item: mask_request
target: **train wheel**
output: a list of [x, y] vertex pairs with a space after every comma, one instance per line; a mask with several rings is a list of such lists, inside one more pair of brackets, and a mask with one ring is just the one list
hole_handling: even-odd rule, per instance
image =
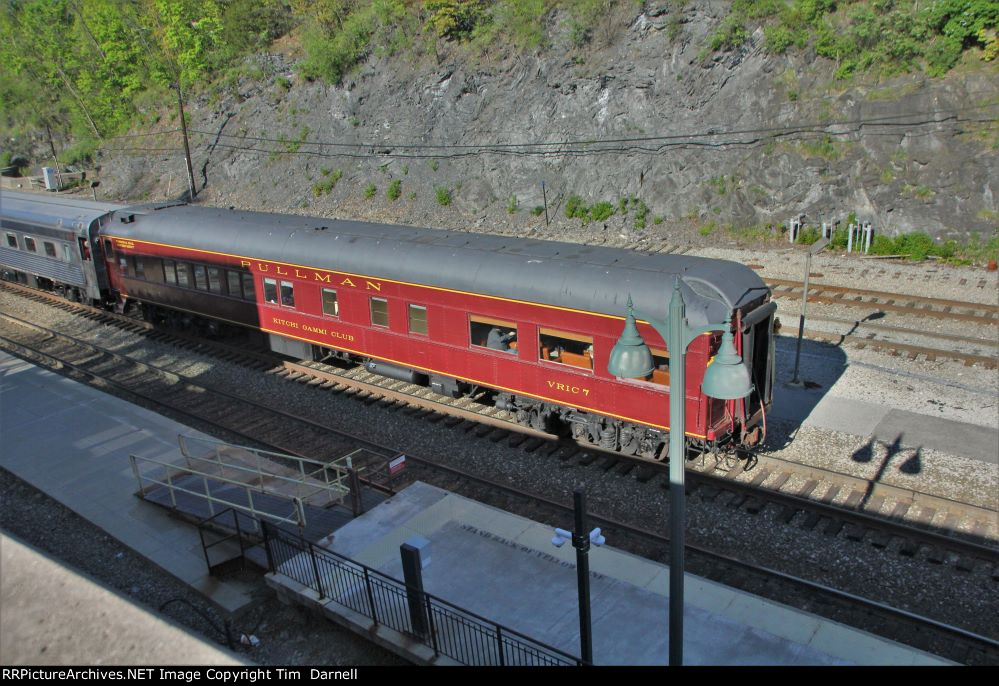
[[632, 430], [625, 428], [620, 432], [620, 452], [626, 455], [634, 455], [638, 453], [641, 447], [641, 443], [640, 436]]

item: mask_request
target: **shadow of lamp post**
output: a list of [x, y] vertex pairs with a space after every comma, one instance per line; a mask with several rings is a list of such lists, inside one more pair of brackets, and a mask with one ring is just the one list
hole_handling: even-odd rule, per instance
[[647, 321], [665, 342], [670, 356], [669, 415], [670, 534], [669, 665], [683, 665], [683, 604], [685, 500], [684, 484], [685, 450], [685, 359], [687, 347], [701, 334], [719, 331], [723, 332], [722, 342], [712, 363], [708, 365], [702, 384], [703, 394], [717, 399], [734, 400], [747, 396], [753, 390], [748, 371], [734, 347], [730, 311], [724, 324], [711, 324], [694, 330], [688, 327], [679, 276], [675, 281], [667, 320], [663, 322], [634, 309], [629, 295], [627, 316], [623, 333], [611, 352], [608, 367], [610, 374], [623, 378], [645, 378], [652, 373], [654, 366], [651, 352], [638, 332], [634, 314]]

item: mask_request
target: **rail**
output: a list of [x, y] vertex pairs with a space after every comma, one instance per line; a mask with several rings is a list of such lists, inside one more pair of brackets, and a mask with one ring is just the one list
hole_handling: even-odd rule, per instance
[[271, 572], [282, 574], [316, 591], [321, 599], [331, 601], [370, 618], [376, 623], [406, 634], [430, 647], [436, 656], [443, 655], [467, 665], [563, 666], [583, 664], [580, 659], [459, 607], [425, 592], [419, 592], [403, 583], [355, 561], [315, 545], [298, 536], [262, 521], [268, 565]]

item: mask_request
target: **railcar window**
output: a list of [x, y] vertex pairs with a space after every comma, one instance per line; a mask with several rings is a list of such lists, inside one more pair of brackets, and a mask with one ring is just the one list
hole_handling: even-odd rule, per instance
[[370, 297], [370, 302], [371, 324], [384, 327], [389, 327], [387, 300], [382, 298]]
[[222, 275], [222, 269], [215, 267], [208, 267], [208, 276], [209, 290], [215, 293], [223, 294]]
[[255, 301], [255, 291], [254, 278], [252, 274], [242, 274], [243, 294], [244, 299], [251, 301]]
[[145, 279], [145, 268], [144, 259], [140, 257], [137, 256], [133, 257], [134, 268], [135, 278]]
[[295, 307], [294, 286], [293, 282], [283, 281], [281, 283], [281, 304], [290, 307]]
[[323, 314], [326, 316], [339, 317], [339, 306], [336, 289], [322, 288], [322, 306]]
[[18, 249], [18, 245], [17, 238], [15, 234], [6, 234], [7, 245], [11, 248]]
[[195, 288], [202, 290], [207, 290], [208, 288], [206, 269], [204, 265], [193, 265]]
[[25, 237], [25, 247], [27, 251], [33, 252], [37, 252], [35, 240], [29, 237]]
[[514, 322], [477, 315], [469, 315], [469, 322], [470, 342], [472, 346], [483, 347], [515, 354], [517, 349], [517, 326]]
[[63, 255], [62, 259], [66, 262], [72, 262], [72, 252], [70, 246], [66, 244], [62, 244], [62, 249]]
[[114, 255], [113, 244], [112, 240], [108, 238], [104, 240], [104, 246], [106, 258], [112, 260], [114, 259]]
[[172, 260], [164, 260], [164, 279], [167, 284], [177, 284], [176, 267], [176, 263]]
[[47, 257], [56, 258], [57, 256], [57, 252], [54, 243], [46, 241], [42, 243]]
[[159, 282], [165, 281], [164, 272], [163, 259], [156, 257], [146, 257], [144, 260], [145, 269], [148, 279]]
[[230, 296], [238, 298], [242, 297], [240, 273], [230, 270], [226, 270], [226, 277], [228, 288], [228, 292]]
[[129, 269], [128, 260], [126, 256], [119, 256], [119, 264], [120, 270], [122, 274], [127, 276], [129, 273]]
[[176, 279], [178, 285], [185, 288], [190, 287], [191, 282], [189, 268], [191, 266], [186, 263], [177, 262], [176, 267]]
[[650, 376], [645, 379], [652, 383], [665, 386], [668, 386], [670, 382], [669, 365], [669, 353], [664, 349], [650, 348], [653, 359], [654, 368]]
[[541, 327], [539, 331], [539, 359], [550, 362], [572, 366], [589, 370], [593, 369], [593, 340], [591, 336]]
[[409, 332], [427, 335], [428, 331], [427, 320], [427, 308], [421, 305], [409, 304], [408, 308], [409, 322]]
[[278, 300], [276, 280], [268, 278], [263, 279], [264, 287], [264, 294], [266, 302], [274, 304], [277, 304]]

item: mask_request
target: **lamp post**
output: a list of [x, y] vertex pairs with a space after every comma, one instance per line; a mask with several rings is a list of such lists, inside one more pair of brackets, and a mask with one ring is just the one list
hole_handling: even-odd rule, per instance
[[586, 526], [585, 497], [583, 491], [576, 489], [574, 493], [574, 531], [570, 532], [559, 528], [555, 528], [555, 535], [550, 542], [559, 549], [566, 542], [571, 540], [573, 546], [576, 550], [577, 566], [577, 583], [579, 610], [581, 659], [585, 665], [593, 665], [588, 552], [591, 544], [598, 546], [605, 544], [605, 539], [601, 534], [600, 528], [596, 528], [586, 534]]
[[670, 357], [670, 427], [669, 438], [670, 518], [669, 664], [675, 667], [683, 664], [683, 604], [685, 500], [685, 359], [687, 347], [701, 334], [722, 330], [723, 339], [717, 355], [707, 369], [702, 385], [704, 395], [732, 401], [747, 396], [753, 389], [748, 372], [735, 350], [731, 328], [731, 311], [724, 324], [712, 324], [696, 329], [688, 327], [679, 276], [675, 281], [667, 321], [663, 322], [634, 309], [629, 295], [627, 316], [623, 333], [611, 352], [608, 367], [609, 373], [622, 378], [645, 378], [655, 369], [651, 352], [637, 330], [634, 313], [649, 323], [665, 341]]
[[823, 237], [810, 246], [806, 255], [806, 263], [805, 274], [803, 282], [803, 294], [796, 349], [794, 370], [792, 380], [788, 382], [788, 386], [801, 387], [805, 385], [799, 378], [799, 369], [800, 353], [804, 327], [809, 283], [810, 268], [812, 256], [824, 249], [830, 243], [829, 239]]

